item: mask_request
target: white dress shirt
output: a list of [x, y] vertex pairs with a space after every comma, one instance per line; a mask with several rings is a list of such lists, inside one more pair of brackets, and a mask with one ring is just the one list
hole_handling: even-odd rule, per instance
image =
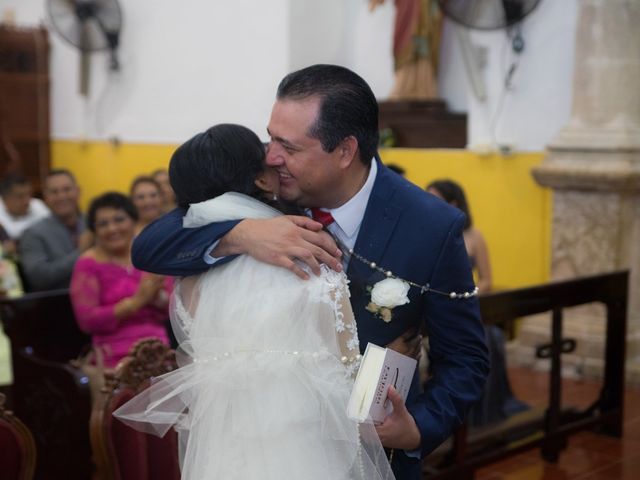
[[[353, 249], [358, 235], [365, 212], [373, 187], [377, 173], [377, 163], [373, 158], [367, 179], [361, 189], [349, 200], [341, 206], [333, 209], [319, 209], [328, 212], [332, 215], [334, 222], [327, 226], [327, 230], [343, 244], [348, 249]], [[346, 254], [343, 257], [343, 266], [346, 270], [350, 256]], [[308, 213], [310, 216], [310, 209]]]
[[28, 209], [26, 214], [21, 216], [14, 216], [7, 210], [5, 205], [0, 197], [0, 223], [4, 228], [10, 238], [16, 240], [20, 237], [24, 230], [40, 220], [50, 215], [50, 210], [42, 200], [35, 198], [31, 198]]

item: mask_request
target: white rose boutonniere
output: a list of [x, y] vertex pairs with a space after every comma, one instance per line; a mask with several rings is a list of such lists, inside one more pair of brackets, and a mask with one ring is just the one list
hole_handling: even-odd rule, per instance
[[375, 284], [370, 290], [371, 298], [371, 302], [367, 305], [366, 309], [375, 314], [387, 323], [391, 321], [392, 317], [392, 309], [396, 307], [409, 303], [409, 299], [407, 295], [410, 288], [408, 283], [398, 278], [387, 278]]

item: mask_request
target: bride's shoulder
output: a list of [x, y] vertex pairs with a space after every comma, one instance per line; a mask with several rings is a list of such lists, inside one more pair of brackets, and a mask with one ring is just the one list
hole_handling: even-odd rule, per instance
[[348, 286], [349, 280], [344, 272], [337, 272], [325, 264], [321, 264], [320, 269], [321, 269], [321, 273], [320, 277], [325, 285], [337, 288], [345, 288]]
[[252, 218], [257, 219], [267, 219], [282, 215], [282, 213], [257, 199], [246, 195], [235, 192], [228, 192], [214, 198], [199, 203], [191, 204], [183, 219], [183, 226], [188, 228], [193, 227], [197, 227], [208, 223]]

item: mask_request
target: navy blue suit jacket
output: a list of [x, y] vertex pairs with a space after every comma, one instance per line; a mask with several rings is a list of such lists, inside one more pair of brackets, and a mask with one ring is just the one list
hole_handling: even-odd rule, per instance
[[[351, 300], [357, 323], [361, 349], [369, 342], [384, 346], [405, 332], [409, 327], [425, 325], [429, 340], [429, 357], [432, 376], [422, 392], [416, 377], [406, 403], [419, 428], [422, 438], [421, 452], [424, 456], [438, 446], [463, 419], [469, 407], [479, 399], [489, 367], [483, 327], [481, 323], [477, 298], [455, 299], [431, 292], [421, 294], [418, 288], [411, 287], [409, 294], [410, 303], [394, 308], [392, 322], [386, 323], [365, 309], [371, 298], [366, 289], [385, 277], [354, 258], [349, 263], [347, 274], [350, 280]], [[462, 235], [464, 216], [461, 212], [422, 190], [378, 163], [378, 172], [354, 249], [360, 255], [404, 279], [445, 292], [459, 292], [472, 291], [474, 287], [470, 266]], [[193, 229], [181, 229], [183, 211], [177, 210], [152, 224], [137, 237], [133, 247], [133, 261], [137, 268], [164, 274], [189, 275], [200, 273], [209, 267], [203, 260], [204, 252], [213, 242], [235, 226], [237, 222], [226, 222]], [[393, 466], [397, 478], [421, 478], [418, 459], [396, 454], [399, 464]]]

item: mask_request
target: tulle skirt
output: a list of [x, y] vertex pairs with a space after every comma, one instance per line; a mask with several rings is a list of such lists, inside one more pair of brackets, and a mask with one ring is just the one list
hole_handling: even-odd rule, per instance
[[327, 352], [281, 351], [237, 351], [201, 359], [158, 378], [151, 387], [116, 411], [115, 416], [137, 429], [162, 436], [174, 424], [180, 435], [182, 474], [184, 479], [274, 479], [290, 478], [316, 480], [337, 479], [353, 479], [364, 480], [393, 478], [373, 426], [368, 424], [359, 425], [346, 417], [346, 407], [352, 384], [351, 380], [345, 376], [344, 367], [335, 356]]

